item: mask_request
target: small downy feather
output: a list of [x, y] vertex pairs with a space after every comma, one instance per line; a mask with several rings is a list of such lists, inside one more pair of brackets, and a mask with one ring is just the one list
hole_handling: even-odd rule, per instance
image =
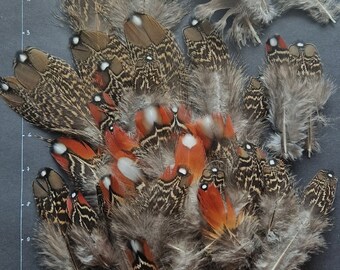
[[[199, 236], [198, 232], [190, 224], [186, 219], [177, 217], [170, 217], [155, 213], [153, 215], [148, 211], [140, 211], [138, 206], [139, 202], [138, 201], [126, 207], [121, 208], [114, 212], [112, 217], [114, 221], [111, 224], [111, 235], [117, 239], [115, 244], [122, 250], [126, 250], [130, 242], [142, 239], [147, 239], [147, 243], [153, 256], [154, 265], [159, 269], [185, 269], [189, 265], [195, 268], [198, 268], [207, 262], [207, 258], [204, 258], [204, 253], [199, 251], [201, 246], [196, 242]], [[127, 264], [131, 266], [128, 257], [124, 254], [121, 261], [121, 265]]]
[[238, 269], [249, 268], [251, 264], [251, 258], [259, 246], [259, 239], [256, 235], [258, 228], [258, 220], [244, 209], [248, 202], [248, 198], [244, 193], [234, 189], [223, 189], [221, 194], [214, 183], [209, 183], [202, 181], [198, 191], [198, 195], [200, 211], [205, 225], [203, 227], [203, 241], [205, 245], [205, 250], [210, 254], [213, 261], [218, 269]]
[[74, 245], [73, 250], [74, 254], [82, 264], [88, 267], [101, 267], [105, 269], [109, 269], [118, 265], [119, 260], [118, 253], [112, 245], [104, 228], [95, 228], [89, 235], [88, 231], [80, 227], [72, 226], [69, 230], [68, 234]]
[[[202, 117], [214, 113], [228, 114], [233, 121], [235, 130], [239, 140], [242, 141], [247, 137], [247, 120], [243, 114], [241, 102], [242, 98], [242, 93], [245, 87], [247, 79], [245, 75], [242, 67], [237, 66], [237, 63], [229, 58], [227, 47], [222, 41], [219, 35], [207, 21], [197, 22], [193, 19], [190, 26], [183, 31], [192, 67], [191, 72], [192, 87], [189, 87], [188, 104], [195, 114], [192, 118]], [[213, 55], [210, 50], [214, 51]]]
[[[278, 15], [274, 5], [271, 1], [263, 0], [246, 0], [242, 1], [226, 0], [212, 0], [207, 3], [198, 5], [195, 10], [196, 16], [201, 19], [209, 18], [210, 19], [215, 12], [223, 9], [227, 9], [224, 15], [215, 25], [218, 30], [222, 32], [227, 27], [227, 34], [230, 39], [234, 41], [240, 46], [244, 46], [248, 40], [256, 44], [261, 43], [261, 41], [258, 33], [261, 28], [269, 23]], [[232, 22], [228, 23], [231, 17], [233, 17]]]
[[77, 263], [70, 253], [69, 248], [65, 239], [62, 235], [62, 231], [57, 227], [48, 221], [41, 221], [36, 230], [37, 236], [35, 238], [36, 244], [38, 248], [39, 259], [39, 263], [43, 269], [54, 269], [58, 270], [67, 269], [77, 269]]
[[270, 24], [275, 19], [291, 9], [301, 9], [306, 11], [318, 22], [324, 24], [331, 22], [335, 23], [337, 18], [340, 13], [340, 4], [333, 0], [301, 0], [297, 1], [275, 0], [270, 1], [266, 0], [244, 0], [240, 1], [232, 0], [211, 0], [208, 2], [197, 6], [195, 10], [196, 16], [200, 19], [211, 18], [216, 11], [222, 10], [226, 10], [224, 16], [215, 23], [215, 27], [222, 32], [226, 29], [227, 31], [228, 38], [234, 41], [240, 46], [244, 46], [249, 41], [255, 44], [261, 43], [260, 35], [259, 34], [262, 28]]
[[284, 158], [293, 160], [301, 157], [304, 150], [307, 150], [309, 158], [313, 150], [317, 150], [317, 144], [315, 141], [315, 128], [319, 121], [323, 119], [321, 110], [333, 91], [334, 87], [332, 83], [322, 75], [321, 65], [316, 48], [312, 45], [299, 42], [293, 45], [288, 48], [281, 36], [274, 36], [267, 40], [266, 47], [268, 58], [268, 64], [263, 73], [263, 82], [268, 91], [270, 101], [268, 118], [273, 131], [269, 136], [266, 143], [266, 147], [275, 154]]
[[289, 9], [299, 9], [304, 10], [309, 13], [310, 16], [318, 22], [324, 24], [331, 22], [336, 24], [336, 20], [340, 13], [340, 5], [337, 1], [333, 0], [296, 0], [298, 1], [292, 0], [275, 0], [275, 3], [279, 8], [282, 12]]
[[268, 201], [263, 201], [262, 206], [266, 206], [275, 209], [271, 210], [263, 208], [263, 213], [273, 213], [267, 224], [266, 242], [264, 246], [264, 250], [256, 264], [257, 269], [296, 269], [309, 259], [311, 254], [315, 253], [325, 246], [325, 240], [321, 234], [331, 226], [327, 214], [331, 211], [334, 198], [337, 180], [331, 172], [324, 170], [320, 170], [305, 189], [303, 196], [303, 200], [301, 204], [296, 204], [299, 199], [291, 191], [277, 200], [275, 204]]

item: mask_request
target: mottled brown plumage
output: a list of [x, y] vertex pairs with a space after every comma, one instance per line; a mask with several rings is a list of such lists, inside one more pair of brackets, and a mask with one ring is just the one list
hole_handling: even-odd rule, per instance
[[[249, 80], [241, 66], [233, 59], [218, 32], [208, 21], [192, 18], [182, 32], [188, 58], [183, 53], [171, 30], [183, 17], [185, 12], [176, 1], [64, 0], [62, 4], [64, 19], [75, 32], [70, 41], [76, 70], [62, 60], [34, 48], [19, 52], [14, 67], [14, 76], [0, 79], [1, 95], [11, 108], [35, 125], [62, 134], [57, 139], [49, 140], [52, 156], [69, 177], [69, 187], [54, 170], [42, 169], [33, 184], [33, 191], [40, 220], [35, 234], [42, 269], [203, 269], [296, 269], [309, 259], [310, 254], [324, 246], [322, 234], [330, 225], [328, 217], [334, 201], [337, 180], [331, 171], [321, 170], [307, 186], [301, 197], [298, 192], [290, 168], [283, 159], [297, 159], [305, 148], [309, 154], [319, 146], [314, 138], [321, 111], [334, 87], [323, 75], [319, 55], [314, 45], [299, 42], [288, 47], [278, 34], [266, 42], [267, 62], [262, 75]], [[265, 1], [228, 1], [214, 0], [197, 8], [198, 14], [208, 18], [215, 9], [202, 10], [212, 4], [229, 8], [223, 20], [235, 14], [229, 34], [243, 45], [247, 39], [258, 40], [257, 30], [277, 15], [273, 3]]]

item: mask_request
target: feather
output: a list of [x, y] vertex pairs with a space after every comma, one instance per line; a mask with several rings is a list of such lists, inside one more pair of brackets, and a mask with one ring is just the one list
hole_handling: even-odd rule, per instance
[[109, 10], [107, 5], [105, 2], [107, 1], [97, 0], [93, 1], [85, 0], [62, 0], [60, 7], [63, 17], [58, 18], [70, 27], [73, 31], [78, 32], [82, 30], [94, 30], [98, 31], [102, 30], [110, 30], [110, 25], [104, 18], [106, 17]]
[[306, 0], [290, 1], [275, 0], [275, 3], [280, 9], [284, 10], [293, 9], [291, 8], [304, 10], [309, 13], [310, 16], [318, 22], [324, 24], [331, 22], [336, 24], [336, 19], [340, 13], [340, 5], [337, 1], [331, 0], [322, 0], [310, 1]]
[[67, 198], [69, 191], [59, 174], [49, 168], [43, 168], [40, 172], [37, 177], [33, 182], [32, 187], [38, 213], [41, 219], [56, 225], [57, 228], [59, 228], [61, 233], [65, 233], [70, 221], [66, 211], [66, 206]]
[[68, 232], [69, 236], [72, 241], [74, 246], [73, 249], [74, 254], [80, 262], [84, 265], [89, 268], [93, 267], [107, 269], [115, 268], [118, 264], [119, 260], [118, 253], [113, 247], [107, 235], [104, 230], [100, 228], [96, 228], [89, 234], [87, 230], [76, 226], [72, 226]]
[[247, 116], [254, 120], [254, 121], [258, 120], [262, 120], [265, 119], [268, 113], [268, 102], [267, 91], [263, 85], [263, 83], [259, 80], [255, 78], [251, 78], [251, 79], [247, 88], [244, 94], [243, 101], [244, 99], [244, 110]]
[[246, 212], [245, 207], [248, 203], [248, 198], [244, 193], [232, 188], [228, 191], [224, 190], [220, 193], [213, 183], [207, 183], [202, 181], [198, 192], [199, 204], [202, 216], [208, 226], [203, 227], [205, 249], [209, 252], [217, 268], [225, 268], [232, 269], [249, 268], [251, 264], [251, 258], [259, 247], [259, 238], [255, 235], [258, 229], [258, 223], [256, 217]]
[[[205, 20], [183, 30], [192, 66], [191, 74], [192, 87], [189, 88], [188, 104], [195, 114], [192, 118], [202, 117], [214, 113], [228, 114], [234, 122], [234, 127], [239, 140], [243, 141], [246, 136], [246, 131], [247, 121], [241, 108], [242, 93], [246, 83], [246, 78], [242, 68], [237, 66], [235, 62], [229, 58], [226, 47], [221, 40], [219, 36]], [[205, 59], [199, 63], [199, 59]], [[210, 53], [213, 49], [214, 53]]]
[[[160, 269], [186, 269], [185, 266], [189, 265], [194, 267], [198, 267], [205, 262], [204, 253], [199, 252], [199, 245], [193, 239], [198, 236], [198, 232], [183, 218], [170, 218], [161, 214], [152, 214], [148, 211], [139, 211], [137, 206], [130, 205], [129, 207], [121, 208], [113, 213], [113, 219], [116, 221], [111, 224], [111, 234], [117, 239], [116, 246], [124, 250], [128, 248], [129, 242], [141, 239], [147, 239], [147, 243], [153, 255], [155, 265]], [[129, 265], [128, 259], [124, 252], [123, 256], [125, 264]], [[185, 258], [184, 254], [192, 255]]]
[[88, 194], [95, 193], [98, 179], [97, 171], [102, 163], [101, 161], [103, 157], [97, 154], [88, 144], [83, 141], [77, 141], [77, 140], [65, 137], [60, 137], [52, 142], [51, 147], [51, 155], [62, 168], [73, 179], [76, 188], [81, 189]]
[[[18, 53], [14, 68], [15, 78], [11, 77], [2, 79], [1, 83], [2, 87], [1, 94], [6, 102], [18, 113], [22, 115], [28, 121], [43, 128], [85, 138], [89, 141], [98, 144], [101, 137], [99, 131], [92, 120], [86, 105], [92, 94], [93, 89], [83, 84], [73, 69], [63, 61], [34, 48], [28, 48], [27, 50]], [[49, 117], [50, 113], [56, 117]], [[40, 96], [44, 96], [43, 100]]]
[[331, 82], [322, 75], [320, 60], [317, 51], [313, 45], [306, 45], [300, 42], [288, 48], [282, 38], [277, 35], [267, 40], [266, 47], [269, 61], [268, 65], [263, 74], [263, 82], [268, 91], [270, 100], [268, 118], [274, 131], [270, 136], [266, 144], [269, 149], [278, 155], [282, 156], [286, 159], [295, 159], [300, 158], [305, 147], [308, 152], [309, 157], [313, 150], [317, 149], [314, 137], [315, 127], [318, 121], [321, 109], [333, 91], [333, 86]]
[[[270, 219], [267, 234], [267, 242], [264, 247], [264, 251], [256, 263], [257, 269], [295, 269], [303, 264], [309, 258], [311, 254], [317, 252], [326, 245], [322, 233], [329, 228], [330, 222], [327, 215], [331, 209], [334, 198], [334, 194], [337, 180], [332, 173], [321, 169], [311, 181], [304, 192], [303, 204], [296, 204], [298, 199], [296, 195], [292, 193], [292, 189], [287, 195], [279, 195], [275, 204], [267, 200], [262, 202], [263, 213], [274, 213]], [[274, 209], [269, 211], [268, 207]]]
[[229, 39], [235, 42], [240, 46], [245, 46], [248, 41], [257, 44], [261, 43], [260, 35], [259, 34], [261, 30], [275, 19], [291, 9], [301, 9], [306, 11], [318, 22], [324, 24], [331, 22], [336, 23], [335, 19], [339, 16], [340, 5], [335, 0], [321, 0], [313, 1], [303, 0], [295, 1], [275, 0], [271, 1], [263, 0], [244, 0], [240, 1], [232, 0], [210, 0], [209, 2], [197, 5], [194, 11], [198, 19], [211, 19], [215, 12], [225, 9], [223, 17], [215, 23], [215, 28], [222, 32], [226, 30], [228, 38]]
[[304, 194], [303, 201], [306, 206], [312, 208], [313, 211], [320, 214], [326, 215], [332, 210], [332, 206], [334, 201], [337, 181], [337, 179], [332, 171], [320, 170], [313, 178], [310, 182], [305, 189]]
[[[203, 4], [197, 6], [195, 12], [196, 16], [201, 19], [209, 18], [210, 19], [215, 12], [223, 9], [227, 9], [224, 15], [216, 24], [216, 28], [222, 32], [226, 28], [228, 28], [227, 33], [228, 37], [234, 41], [240, 46], [244, 46], [248, 40], [256, 44], [261, 42], [258, 32], [265, 25], [270, 23], [278, 14], [278, 13], [274, 5], [271, 1], [262, 0], [252, 1], [212, 0], [207, 3]], [[231, 17], [233, 17], [232, 22], [228, 23]]]
[[178, 23], [184, 16], [186, 12], [183, 6], [176, 1], [162, 1], [158, 0], [154, 1], [149, 0], [143, 1], [139, 1], [135, 0], [131, 1], [118, 0], [108, 1], [108, 8], [110, 11], [105, 18], [109, 21], [111, 25], [115, 26], [117, 28], [116, 30], [121, 39], [124, 39], [123, 31], [122, 27], [127, 18], [128, 18], [134, 13], [145, 14], [149, 14], [154, 18], [162, 25], [169, 29], [174, 28]]
[[246, 143], [243, 147], [238, 147], [238, 160], [235, 166], [234, 177], [233, 175], [234, 180], [239, 187], [245, 191], [249, 192], [252, 198], [256, 201], [263, 191], [264, 183], [262, 177], [262, 170], [261, 163], [264, 158], [265, 160], [265, 155], [263, 151], [250, 143]]
[[79, 269], [78, 264], [72, 256], [69, 251], [69, 247], [67, 243], [63, 237], [60, 229], [47, 221], [42, 221], [36, 230], [39, 235], [35, 240], [38, 248], [39, 263], [42, 268], [49, 269], [59, 269], [57, 270], [66, 269]]

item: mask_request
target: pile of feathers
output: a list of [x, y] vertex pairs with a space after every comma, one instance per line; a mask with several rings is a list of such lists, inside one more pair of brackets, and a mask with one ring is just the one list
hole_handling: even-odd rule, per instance
[[[43, 269], [297, 269], [326, 244], [321, 233], [330, 228], [329, 214], [334, 201], [337, 179], [332, 171], [321, 169], [300, 193], [288, 164], [305, 154], [310, 156], [320, 148], [317, 139], [317, 129], [327, 121], [321, 112], [335, 87], [323, 73], [318, 51], [314, 45], [301, 42], [288, 46], [279, 34], [269, 38], [265, 44], [266, 62], [261, 75], [255, 78], [248, 78], [239, 64], [231, 58], [219, 32], [204, 17], [210, 17], [214, 8], [207, 9], [208, 4], [229, 9], [225, 15], [246, 14], [250, 19], [264, 4], [268, 13], [264, 19], [268, 21], [292, 6], [303, 7], [307, 1], [258, 1], [213, 0], [197, 8], [197, 14], [184, 29], [185, 55], [178, 45], [172, 31], [185, 14], [185, 10], [177, 1], [63, 0], [62, 5], [63, 19], [76, 32], [69, 41], [76, 69], [61, 59], [32, 47], [18, 53], [14, 65], [14, 76], [0, 79], [1, 96], [13, 110], [35, 125], [61, 135], [55, 139], [45, 139], [50, 145], [52, 157], [70, 177], [65, 181], [52, 168], [43, 168], [33, 182], [33, 191], [40, 220], [37, 225], [35, 241], [38, 249], [39, 261]], [[336, 9], [330, 14], [320, 8], [310, 7], [310, 13], [321, 21], [334, 20]], [[233, 35], [242, 35], [241, 44], [248, 38], [249, 27], [239, 21], [233, 29]], [[241, 15], [235, 15], [235, 24]]]

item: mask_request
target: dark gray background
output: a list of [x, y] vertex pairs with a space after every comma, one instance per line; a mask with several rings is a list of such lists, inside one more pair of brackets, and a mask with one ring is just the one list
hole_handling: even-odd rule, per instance
[[[31, 136], [38, 134], [48, 137], [52, 136], [42, 132], [23, 121], [20, 117], [10, 110], [4, 102], [0, 100], [0, 125], [1, 129], [0, 144], [0, 182], [1, 186], [0, 205], [0, 269], [37, 269], [36, 256], [31, 240], [36, 219], [35, 208], [31, 190], [31, 182], [40, 168], [46, 166], [57, 168], [51, 158], [46, 144]], [[72, 62], [68, 48], [68, 42], [71, 32], [66, 28], [62, 28], [53, 14], [58, 13], [58, 1], [38, 0], [1, 0], [0, 7], [0, 76], [12, 75], [12, 61], [16, 51], [27, 46], [34, 46]], [[293, 11], [273, 22], [271, 26], [264, 30], [261, 39], [263, 43], [271, 35], [277, 33], [281, 34], [289, 44], [298, 40], [313, 43], [317, 46], [323, 62], [325, 72], [340, 86], [340, 19], [338, 24], [325, 26], [318, 25], [304, 13], [299, 11]], [[322, 152], [314, 155], [311, 159], [304, 159], [295, 163], [292, 168], [302, 186], [321, 168], [332, 169], [336, 175], [340, 175], [340, 163], [338, 158], [340, 143], [339, 131], [340, 117], [340, 92], [338, 91], [328, 102], [325, 110], [327, 115], [331, 120], [330, 125], [320, 131], [320, 140]], [[340, 269], [340, 202], [338, 198], [331, 216], [335, 224], [332, 231], [325, 234], [328, 245], [328, 249], [322, 254], [313, 257], [304, 269], [320, 270], [329, 269]], [[240, 50], [234, 48], [233, 53], [245, 66], [248, 74], [256, 76], [263, 62], [264, 56], [263, 46], [255, 47], [251, 45]], [[183, 24], [187, 23], [189, 19], [184, 19]]]

